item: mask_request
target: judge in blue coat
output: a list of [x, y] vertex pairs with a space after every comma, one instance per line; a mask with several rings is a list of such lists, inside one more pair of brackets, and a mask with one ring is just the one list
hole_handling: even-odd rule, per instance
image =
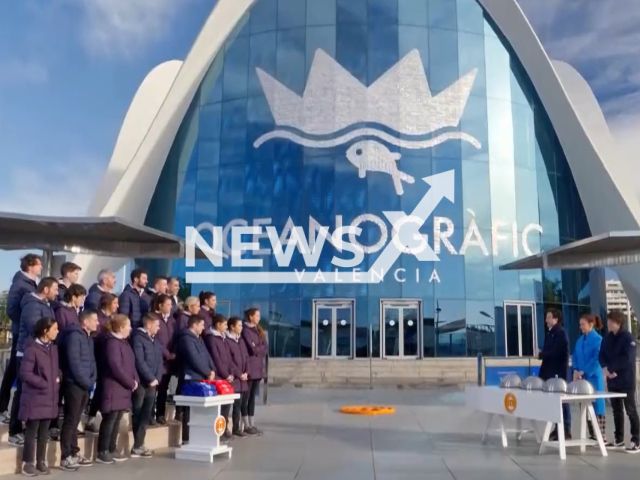
[[[604, 373], [599, 361], [600, 348], [602, 341], [602, 336], [598, 333], [602, 328], [602, 322], [599, 316], [584, 314], [580, 319], [579, 325], [582, 334], [576, 343], [572, 359], [573, 380], [583, 379], [591, 383], [596, 392], [605, 392]], [[593, 404], [603, 438], [605, 438], [605, 418], [606, 408], [604, 399], [597, 399]], [[590, 438], [594, 440], [596, 439], [591, 423], [588, 423]]]

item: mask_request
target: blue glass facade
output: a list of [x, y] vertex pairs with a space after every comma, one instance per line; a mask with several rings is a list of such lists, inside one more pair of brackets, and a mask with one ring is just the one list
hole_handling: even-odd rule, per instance
[[[361, 267], [366, 272], [382, 251], [374, 245], [391, 237], [391, 226], [383, 211], [403, 211], [409, 214], [430, 188], [419, 179], [451, 170], [455, 171], [455, 201], [442, 200], [422, 229], [441, 261], [420, 263], [414, 255], [403, 254], [381, 284], [293, 284], [193, 285], [192, 292], [215, 290], [224, 313], [239, 314], [249, 306], [259, 306], [269, 327], [272, 357], [311, 357], [314, 299], [353, 299], [355, 307], [355, 356], [381, 356], [381, 299], [419, 299], [422, 317], [421, 356], [506, 355], [505, 302], [531, 302], [536, 310], [538, 338], [543, 339], [543, 310], [550, 305], [563, 309], [571, 336], [576, 337], [578, 314], [592, 307], [588, 272], [499, 271], [499, 266], [524, 256], [591, 235], [580, 199], [560, 144], [522, 66], [475, 0], [259, 0], [213, 63], [195, 97], [168, 157], [145, 223], [184, 236], [186, 226], [199, 226], [204, 240], [212, 241], [205, 225], [272, 225], [281, 233], [289, 219], [309, 233], [310, 218], [333, 232], [337, 225], [357, 224], [363, 231], [357, 242], [370, 248]], [[445, 131], [472, 136], [480, 145], [454, 138], [429, 148], [398, 146], [370, 137], [365, 138], [399, 155], [398, 169], [416, 179], [415, 183], [403, 183], [404, 193], [398, 194], [388, 173], [368, 171], [363, 179], [347, 157], [349, 148], [359, 139], [329, 147], [306, 147], [286, 138], [275, 138], [256, 147], [255, 140], [279, 127], [257, 68], [302, 99], [319, 49], [367, 88], [406, 57], [418, 54], [424, 71], [404, 69], [398, 78], [425, 75], [434, 98], [472, 71], [476, 73], [459, 122]], [[334, 248], [325, 244], [317, 267], [330, 272]], [[263, 271], [278, 269], [272, 254], [252, 255], [264, 261]], [[186, 272], [184, 260], [163, 268], [183, 278]], [[406, 82], [384, 105], [399, 106]], [[290, 268], [304, 269], [302, 258], [296, 251]], [[194, 271], [214, 270], [209, 261], [199, 261]], [[407, 136], [380, 125], [379, 129], [401, 139]], [[270, 249], [269, 239], [261, 238], [260, 248]], [[313, 115], [313, 106], [305, 114], [305, 126]], [[446, 115], [447, 104], [431, 113]], [[228, 260], [222, 271], [237, 271]], [[327, 97], [314, 100], [334, 101], [329, 87]]]

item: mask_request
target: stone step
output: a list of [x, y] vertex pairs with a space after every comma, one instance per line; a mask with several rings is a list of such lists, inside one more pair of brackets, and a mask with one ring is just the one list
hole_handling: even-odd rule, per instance
[[[180, 440], [181, 424], [177, 422], [170, 422], [167, 426], [148, 428], [145, 444], [148, 448], [156, 450], [165, 449], [169, 447], [178, 447]], [[20, 472], [22, 464], [22, 448], [11, 447], [3, 440], [0, 450], [0, 475], [8, 475]], [[88, 434], [83, 438], [79, 438], [79, 446], [83, 456], [94, 460], [97, 453], [97, 443], [98, 435]], [[128, 454], [133, 444], [133, 436], [126, 421], [122, 421], [118, 444], [119, 450]], [[47, 453], [47, 460], [50, 468], [57, 468], [60, 463], [60, 446], [59, 442], [50, 441]], [[93, 467], [84, 469], [89, 473]], [[6, 425], [2, 428], [6, 433]], [[137, 461], [132, 458], [127, 461]]]

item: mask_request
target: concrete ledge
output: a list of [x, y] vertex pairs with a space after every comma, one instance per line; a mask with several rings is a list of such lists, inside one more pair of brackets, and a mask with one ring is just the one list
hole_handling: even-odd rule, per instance
[[[145, 445], [152, 450], [157, 450], [180, 446], [181, 424], [177, 422], [171, 422], [166, 426], [148, 428]], [[8, 427], [3, 424], [0, 428], [0, 435], [2, 439], [2, 445], [0, 449], [0, 475], [8, 475], [21, 472], [22, 462], [22, 448], [8, 446], [7, 441]], [[118, 440], [118, 450], [128, 454], [133, 444], [133, 435], [129, 429], [128, 414], [121, 423], [120, 434]], [[79, 438], [79, 447], [83, 456], [95, 460], [97, 453], [97, 434], [86, 434], [85, 438]], [[50, 441], [47, 452], [47, 459], [49, 467], [54, 470], [60, 465], [60, 446], [59, 442]], [[89, 473], [92, 467], [88, 467], [85, 473]], [[136, 461], [134, 458], [127, 461]]]

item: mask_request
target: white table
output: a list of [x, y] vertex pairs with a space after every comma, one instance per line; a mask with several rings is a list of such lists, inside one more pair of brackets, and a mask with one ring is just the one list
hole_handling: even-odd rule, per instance
[[221, 444], [220, 439], [226, 428], [226, 424], [221, 414], [221, 406], [226, 405], [231, 405], [235, 400], [240, 398], [240, 394], [220, 395], [209, 397], [175, 396], [174, 399], [176, 406], [190, 407], [189, 434], [189, 444], [176, 449], [175, 455], [176, 459], [196, 461], [212, 463], [215, 455], [226, 454], [231, 458], [232, 448], [226, 445]]
[[[598, 446], [603, 457], [608, 455], [592, 404], [595, 399], [625, 398], [626, 394], [598, 392], [592, 395], [573, 395], [516, 389], [505, 389], [497, 387], [474, 386], [466, 386], [465, 396], [467, 407], [488, 414], [488, 421], [483, 438], [483, 443], [486, 439], [492, 420], [497, 416], [499, 420], [503, 447], [507, 447], [507, 432], [504, 426], [504, 418], [512, 417], [517, 420], [517, 430], [518, 440], [522, 434], [522, 419], [527, 420], [531, 422], [537, 440], [540, 444], [540, 454], [544, 453], [547, 448], [558, 448], [561, 459], [566, 459], [566, 447], [580, 447], [580, 452], [585, 452], [587, 446]], [[580, 439], [566, 440], [564, 432], [562, 407], [563, 403], [578, 403], [580, 407]], [[597, 438], [596, 442], [587, 438], [587, 421], [590, 421]], [[554, 425], [558, 425], [558, 441], [548, 441]], [[546, 423], [542, 439], [538, 434], [536, 422], [542, 422]]]

